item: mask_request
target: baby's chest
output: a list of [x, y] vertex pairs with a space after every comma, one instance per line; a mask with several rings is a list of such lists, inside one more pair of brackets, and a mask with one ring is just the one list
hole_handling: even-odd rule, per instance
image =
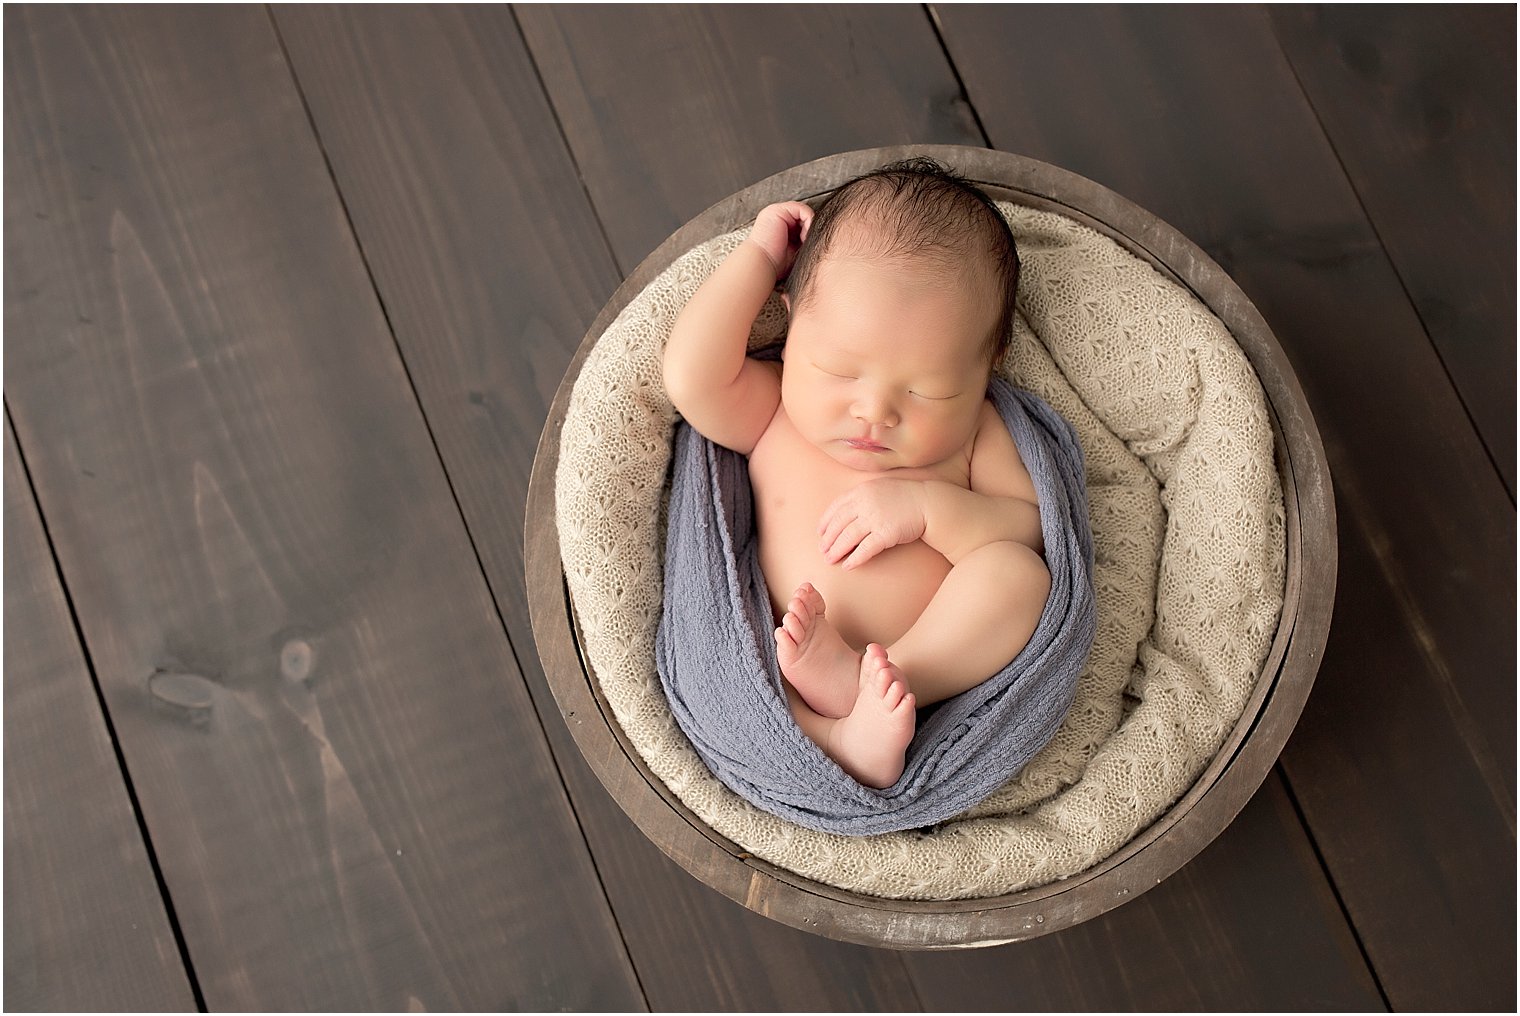
[[809, 529], [816, 524], [823, 510], [841, 494], [866, 478], [846, 468], [807, 443], [779, 438], [772, 434], [758, 444], [749, 461], [749, 471], [758, 516], [763, 521], [762, 536], [775, 533], [778, 525], [784, 530], [797, 530], [804, 522]]
[[[818, 525], [824, 511], [839, 495], [874, 476], [847, 468], [807, 442], [763, 439], [750, 458], [750, 475], [756, 507], [760, 562], [778, 618], [794, 589], [804, 581], [813, 583], [828, 603], [830, 618], [846, 639], [860, 649], [868, 642], [892, 643], [911, 625], [935, 593], [951, 567], [941, 554], [919, 541], [886, 550], [861, 567], [847, 571], [825, 559], [819, 547]], [[906, 476], [902, 478], [932, 478], [932, 471]]]

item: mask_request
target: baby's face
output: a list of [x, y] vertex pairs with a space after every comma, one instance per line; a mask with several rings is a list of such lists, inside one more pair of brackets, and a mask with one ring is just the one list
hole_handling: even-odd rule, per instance
[[808, 297], [793, 313], [787, 340], [782, 385], [782, 404], [802, 436], [844, 465], [871, 472], [936, 465], [963, 449], [975, 431], [989, 375], [985, 340], [998, 309], [974, 281], [911, 265], [885, 264], [843, 254], [829, 257], [818, 266]]

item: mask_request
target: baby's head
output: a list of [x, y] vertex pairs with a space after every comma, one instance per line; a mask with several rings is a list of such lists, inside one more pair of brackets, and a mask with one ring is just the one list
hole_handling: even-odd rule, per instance
[[790, 316], [781, 396], [788, 415], [805, 438], [851, 468], [871, 471], [932, 466], [966, 449], [977, 427], [991, 371], [1009, 345], [1019, 262], [1012, 234], [988, 197], [929, 159], [894, 164], [844, 185], [816, 213], [786, 284]]
[[817, 211], [785, 285], [790, 310], [800, 310], [812, 294], [820, 266], [833, 255], [843, 254], [895, 265], [957, 283], [967, 296], [994, 314], [984, 346], [989, 365], [995, 365], [1005, 353], [1011, 339], [1020, 262], [1012, 232], [988, 196], [970, 182], [929, 158], [914, 158], [891, 164], [853, 180], [837, 189]]

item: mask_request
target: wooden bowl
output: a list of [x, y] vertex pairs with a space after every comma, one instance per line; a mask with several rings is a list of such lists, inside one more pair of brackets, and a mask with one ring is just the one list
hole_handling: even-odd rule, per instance
[[[608, 791], [647, 836], [695, 877], [750, 909], [786, 924], [839, 940], [891, 948], [932, 949], [984, 946], [1030, 938], [1081, 923], [1141, 894], [1194, 858], [1237, 815], [1268, 774], [1302, 711], [1325, 647], [1333, 604], [1337, 565], [1334, 500], [1322, 442], [1297, 379], [1275, 338], [1251, 302], [1211, 258], [1159, 218], [1090, 180], [1036, 160], [989, 150], [954, 146], [903, 146], [851, 152], [818, 160], [774, 175], [712, 206], [673, 234], [622, 283], [586, 334], [557, 392], [539, 443], [531, 478], [525, 524], [526, 575], [533, 631], [548, 682], [577, 744]], [[1279, 626], [1251, 698], [1218, 753], [1188, 791], [1158, 819], [1099, 865], [1060, 881], [1001, 896], [939, 902], [882, 899], [827, 886], [753, 857], [705, 825], [654, 776], [623, 733], [586, 663], [562, 571], [553, 490], [562, 428], [573, 384], [590, 349], [619, 312], [678, 256], [701, 242], [748, 223], [762, 207], [775, 201], [816, 197], [881, 164], [913, 156], [936, 158], [980, 185], [990, 196], [1061, 213], [1109, 236], [1190, 291], [1229, 328], [1262, 383], [1271, 416], [1286, 516], [1286, 582]]]

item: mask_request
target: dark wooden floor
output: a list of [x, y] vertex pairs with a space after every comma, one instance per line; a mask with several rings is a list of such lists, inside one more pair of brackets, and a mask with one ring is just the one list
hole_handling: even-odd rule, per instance
[[[1515, 8], [745, 8], [5, 7], [4, 1001], [9, 1009], [1511, 1009], [1515, 1007]], [[694, 881], [640, 837], [577, 756], [539, 670], [524, 601], [520, 531], [531, 458], [548, 403], [583, 332], [625, 273], [689, 216], [763, 176], [836, 151], [908, 142], [987, 145], [1056, 163], [1112, 187], [1182, 230], [1229, 270], [1278, 334], [1313, 407], [1335, 475], [1341, 575], [1333, 627], [1316, 688], [1278, 767], [1235, 824], [1181, 873], [1103, 918], [1024, 944], [956, 954], [905, 954], [830, 943], [755, 916]]]

